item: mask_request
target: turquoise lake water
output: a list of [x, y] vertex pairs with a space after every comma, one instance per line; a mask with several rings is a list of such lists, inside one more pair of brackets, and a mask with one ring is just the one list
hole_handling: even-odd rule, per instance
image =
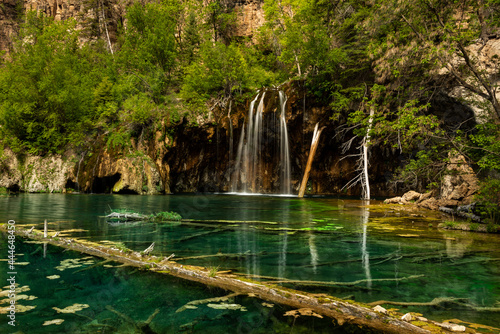
[[[175, 258], [186, 258], [178, 262], [233, 271], [242, 275], [265, 281], [276, 276], [293, 282], [281, 283], [288, 287], [366, 302], [380, 301], [428, 302], [441, 297], [460, 298], [461, 302], [475, 306], [475, 310], [456, 303], [434, 306], [407, 307], [383, 305], [387, 308], [398, 308], [403, 313], [414, 311], [434, 320], [459, 319], [465, 322], [500, 327], [500, 312], [484, 309], [500, 307], [500, 236], [436, 229], [442, 219], [438, 213], [367, 208], [364, 202], [337, 198], [297, 198], [258, 196], [212, 195], [173, 195], [159, 196], [56, 194], [22, 194], [14, 196], [0, 196], [0, 216], [4, 222], [13, 218], [17, 225], [27, 225], [42, 229], [44, 218], [49, 221], [49, 230], [63, 231], [74, 230], [64, 235], [106, 243], [119, 242], [128, 248], [139, 251], [155, 242], [154, 254], [165, 256], [175, 253]], [[333, 332], [330, 320], [301, 317], [294, 322], [292, 317], [282, 316], [289, 309], [276, 305], [263, 305], [263, 300], [238, 295], [230, 302], [243, 306], [245, 310], [217, 310], [202, 303], [198, 308], [175, 312], [189, 301], [222, 296], [229, 293], [162, 275], [150, 273], [112, 263], [81, 271], [102, 260], [49, 246], [44, 252], [43, 245], [17, 241], [17, 282], [31, 290], [17, 294], [29, 296], [17, 303], [36, 307], [16, 315], [18, 326], [13, 332], [5, 320], [0, 322], [0, 332], [49, 333], [67, 332], [96, 333], [133, 332], [133, 326], [124, 316], [136, 322], [144, 321], [158, 309], [158, 313], [149, 326], [157, 333], [268, 333]], [[181, 223], [157, 223], [109, 224], [102, 217], [112, 209], [130, 209], [149, 214], [162, 211], [176, 211], [189, 220]], [[53, 307], [61, 309], [75, 304], [89, 305], [74, 313], [59, 313]], [[6, 238], [4, 234], [0, 250], [1, 258], [7, 258]], [[60, 325], [42, 325], [45, 321], [64, 319]], [[481, 332], [499, 332], [482, 328]], [[73, 266], [63, 270], [64, 264]], [[310, 281], [324, 282], [317, 285]]]

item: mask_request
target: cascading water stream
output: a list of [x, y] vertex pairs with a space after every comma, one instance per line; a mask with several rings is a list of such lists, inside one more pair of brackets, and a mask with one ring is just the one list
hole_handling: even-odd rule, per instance
[[[266, 92], [261, 93], [263, 94], [258, 94], [250, 104], [247, 118], [241, 132], [231, 183], [231, 192], [254, 193], [261, 191], [262, 185], [262, 175], [272, 172], [263, 170], [264, 166], [263, 159], [263, 150], [269, 149], [263, 140], [264, 133], [270, 126], [264, 119], [264, 100]], [[279, 128], [279, 178], [281, 186], [279, 190], [281, 194], [291, 194], [291, 176], [290, 159], [288, 137], [286, 121], [286, 104], [287, 98], [283, 91], [279, 91], [279, 97], [280, 103]], [[275, 130], [277, 133], [277, 125], [273, 122]], [[257, 108], [254, 107], [259, 99]]]
[[229, 134], [229, 161], [232, 161], [233, 159], [233, 127], [231, 117], [231, 111], [232, 101], [230, 101], [229, 106], [228, 112], [228, 116]]
[[280, 152], [281, 174], [281, 194], [291, 194], [291, 167], [289, 149], [288, 134], [287, 130], [286, 117], [286, 108], [287, 96], [283, 91], [279, 91], [280, 101], [280, 108], [281, 112], [280, 119]]

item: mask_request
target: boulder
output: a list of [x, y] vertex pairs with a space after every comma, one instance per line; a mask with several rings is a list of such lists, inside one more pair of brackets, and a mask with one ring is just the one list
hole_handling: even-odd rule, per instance
[[[479, 190], [479, 185], [477, 177], [473, 170], [467, 163], [463, 155], [458, 154], [452, 155], [450, 152], [449, 161], [447, 168], [448, 175], [445, 175], [441, 186], [441, 199], [459, 202], [463, 202], [460, 204], [468, 204], [472, 202], [474, 194]], [[449, 206], [445, 204], [442, 206]]]
[[405, 202], [409, 202], [418, 200], [421, 196], [422, 194], [415, 191], [407, 191], [402, 197], [402, 201]]
[[402, 197], [394, 197], [392, 198], [391, 198], [384, 200], [384, 203], [387, 204], [401, 204]]
[[440, 206], [438, 201], [435, 197], [431, 197], [427, 199], [426, 199], [419, 203], [419, 206], [425, 208], [432, 210], [438, 210], [438, 209]]
[[431, 191], [431, 192], [422, 193], [419, 198], [416, 202], [418, 204], [432, 197], [434, 192]]

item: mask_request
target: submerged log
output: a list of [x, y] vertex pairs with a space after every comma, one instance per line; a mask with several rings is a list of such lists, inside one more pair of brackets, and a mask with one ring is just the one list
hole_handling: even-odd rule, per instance
[[179, 313], [187, 309], [193, 308], [197, 308], [194, 306], [198, 305], [211, 303], [215, 303], [227, 301], [230, 299], [240, 295], [239, 293], [232, 293], [226, 296], [210, 298], [206, 299], [198, 300], [191, 301], [186, 304], [180, 308], [176, 310], [176, 313]]
[[[235, 275], [227, 274], [210, 275], [210, 270], [197, 266], [182, 265], [172, 261], [163, 261], [155, 256], [143, 256], [136, 252], [123, 253], [118, 250], [88, 241], [63, 238], [43, 238], [43, 233], [35, 230], [30, 233], [26, 229], [16, 229], [16, 235], [36, 240], [41, 240], [50, 244], [72, 250], [152, 271], [169, 275], [243, 294], [249, 294], [272, 303], [287, 305], [297, 309], [308, 308], [318, 314], [334, 319], [339, 326], [348, 324], [383, 333], [403, 334], [408, 333], [429, 333], [429, 331], [418, 326], [402, 320], [395, 316], [378, 313], [365, 304], [347, 301], [331, 296], [320, 298], [309, 293], [281, 287], [274, 284], [265, 284], [256, 281], [238, 279]], [[0, 229], [6, 231], [6, 224], [1, 224]]]
[[131, 318], [125, 314], [114, 309], [111, 305], [107, 305], [106, 308], [107, 309], [120, 317], [126, 322], [130, 324], [133, 328], [135, 333], [148, 334], [155, 334], [158, 332], [153, 331], [150, 326], [151, 323], [156, 316], [160, 311], [160, 309], [156, 309], [154, 313], [149, 316], [147, 320], [143, 322], [141, 321], [135, 321]]
[[440, 297], [436, 298], [429, 302], [408, 302], [390, 301], [382, 300], [369, 303], [367, 304], [373, 306], [385, 304], [387, 305], [402, 306], [439, 306], [443, 307], [447, 304], [453, 304], [461, 307], [470, 309], [477, 312], [500, 312], [500, 307], [482, 307], [469, 303], [467, 299], [462, 298], [446, 297]]

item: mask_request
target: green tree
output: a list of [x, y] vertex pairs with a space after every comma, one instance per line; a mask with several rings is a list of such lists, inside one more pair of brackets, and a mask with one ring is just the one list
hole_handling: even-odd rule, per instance
[[233, 42], [228, 46], [220, 42], [206, 42], [201, 47], [199, 57], [186, 70], [186, 76], [183, 84], [181, 93], [185, 100], [189, 102], [196, 109], [203, 109], [207, 101], [211, 98], [216, 98], [220, 101], [222, 108], [225, 108], [228, 100], [248, 90], [254, 91], [261, 86], [270, 83], [273, 79], [272, 75], [264, 69], [257, 63], [253, 54], [249, 52], [245, 52], [245, 47]]
[[499, 8], [498, 2], [485, 0], [479, 1], [468, 0], [459, 2], [451, 0], [422, 0], [401, 2], [393, 0], [379, 1], [374, 7], [373, 15], [366, 24], [373, 37], [372, 52], [376, 60], [378, 76], [392, 81], [393, 85], [412, 86], [411, 93], [423, 97], [422, 88], [426, 83], [446, 83], [448, 89], [453, 86], [469, 92], [463, 96], [472, 104], [486, 112], [487, 120], [500, 121], [500, 106], [495, 93], [496, 84], [487, 68], [492, 67], [498, 71], [500, 63], [498, 59], [480, 59], [478, 54], [489, 38], [489, 32], [498, 28]]
[[14, 51], [11, 55], [11, 60], [6, 62], [0, 72], [0, 121], [4, 138], [9, 138], [20, 148], [25, 148], [34, 153], [53, 152], [61, 149], [70, 142], [79, 142], [85, 135], [91, 122], [97, 118], [93, 104], [93, 91], [101, 76], [99, 58], [95, 56], [95, 51], [87, 46], [80, 47], [78, 40], [79, 33], [76, 27], [76, 22], [72, 19], [56, 22], [49, 18], [32, 13], [28, 13], [26, 22], [23, 26]]

